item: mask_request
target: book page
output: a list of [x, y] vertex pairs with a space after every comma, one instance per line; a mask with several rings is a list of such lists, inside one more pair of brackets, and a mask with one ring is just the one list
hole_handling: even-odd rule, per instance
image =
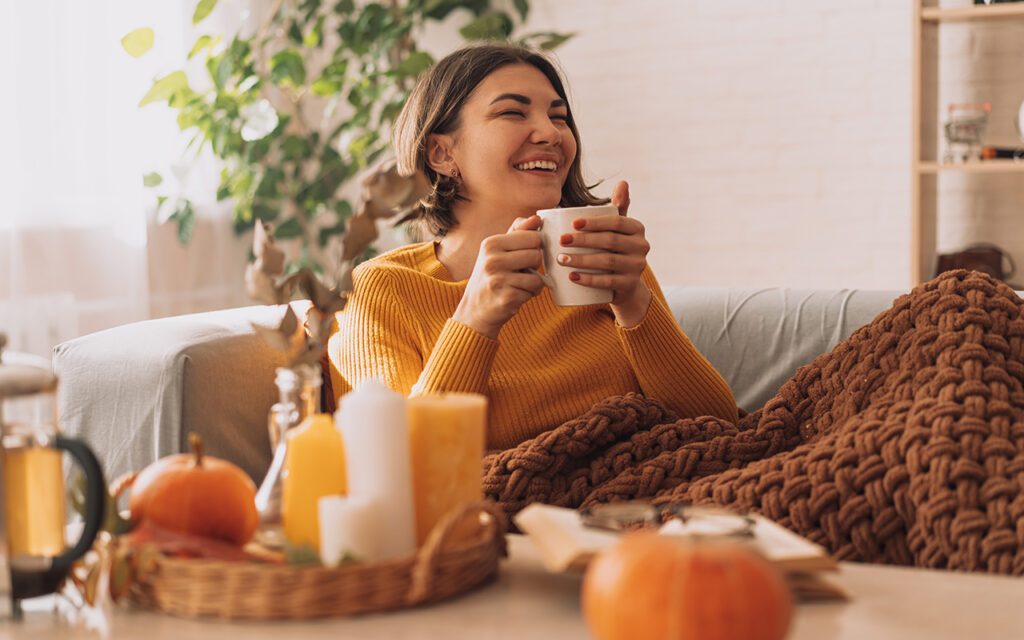
[[[622, 533], [588, 527], [581, 522], [578, 511], [536, 503], [527, 507], [514, 517], [517, 526], [534, 540], [548, 569], [552, 571], [581, 570], [595, 553], [615, 542]], [[735, 539], [749, 544], [784, 571], [812, 571], [835, 570], [838, 563], [821, 547], [759, 515], [750, 515], [754, 521], [753, 536]], [[659, 534], [668, 535], [701, 537], [699, 527], [673, 519], [659, 529]]]

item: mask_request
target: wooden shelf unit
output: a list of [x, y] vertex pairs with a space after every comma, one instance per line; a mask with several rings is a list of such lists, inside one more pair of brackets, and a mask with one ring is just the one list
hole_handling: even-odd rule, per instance
[[1012, 160], [983, 160], [954, 164], [940, 163], [939, 114], [938, 31], [943, 23], [973, 23], [1003, 20], [1024, 20], [1024, 2], [941, 8], [936, 0], [913, 0], [913, 75], [912, 114], [911, 269], [911, 285], [930, 279], [937, 248], [938, 177], [944, 173], [993, 174], [1024, 173], [1024, 163]]
[[922, 161], [918, 163], [918, 172], [925, 174], [932, 174], [944, 172], [985, 173], [989, 174], [1000, 173], [1013, 173], [1024, 172], [1024, 161], [1017, 161], [1010, 159], [992, 159], [950, 164], [930, 161]]
[[976, 5], [952, 8], [922, 7], [921, 12], [921, 19], [928, 21], [939, 22], [967, 21], [972, 20], [989, 20], [1010, 17], [1024, 16], [1024, 2], [988, 5]]

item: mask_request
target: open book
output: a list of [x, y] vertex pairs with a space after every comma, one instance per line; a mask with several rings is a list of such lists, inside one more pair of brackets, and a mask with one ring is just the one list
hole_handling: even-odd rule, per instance
[[[535, 503], [520, 511], [514, 518], [516, 524], [536, 545], [546, 568], [553, 572], [583, 571], [593, 556], [602, 549], [615, 543], [622, 534], [585, 526], [576, 510]], [[820, 546], [759, 515], [751, 514], [754, 523], [751, 537], [742, 539], [768, 559], [783, 572], [797, 596], [807, 598], [845, 598], [845, 592], [824, 580], [818, 573], [838, 571], [838, 563]], [[677, 519], [662, 525], [658, 532], [667, 535], [687, 535]]]

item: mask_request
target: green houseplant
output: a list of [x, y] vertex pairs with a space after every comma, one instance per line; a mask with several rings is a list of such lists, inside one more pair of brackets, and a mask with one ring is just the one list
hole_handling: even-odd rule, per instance
[[[257, 219], [273, 223], [273, 236], [280, 240], [297, 239], [301, 252], [287, 261], [286, 272], [294, 273], [305, 267], [321, 274], [354, 209], [344, 186], [383, 156], [389, 145], [390, 128], [418, 75], [433, 63], [432, 55], [420, 49], [417, 40], [428, 23], [444, 21], [446, 26], [455, 23], [464, 40], [510, 39], [529, 13], [529, 0], [390, 0], [372, 3], [350, 0], [274, 0], [264, 21], [254, 34], [200, 34], [188, 55], [188, 61], [202, 57], [209, 88], [195, 89], [182, 69], [157, 78], [139, 104], [166, 103], [176, 115], [180, 129], [194, 133], [188, 147], [195, 155], [208, 148], [222, 163], [217, 199], [233, 201], [235, 230], [250, 230]], [[158, 197], [159, 218], [177, 223], [179, 241], [188, 243], [195, 218], [194, 204], [186, 198]], [[126, 51], [137, 58], [150, 49], [154, 36], [151, 28], [135, 29], [121, 41]], [[537, 31], [514, 38], [518, 42], [542, 49], [555, 48], [572, 35]], [[198, 25], [216, 8], [217, 0], [199, 0], [193, 14], [193, 25]], [[146, 186], [159, 187], [163, 178], [154, 171], [143, 178]]]

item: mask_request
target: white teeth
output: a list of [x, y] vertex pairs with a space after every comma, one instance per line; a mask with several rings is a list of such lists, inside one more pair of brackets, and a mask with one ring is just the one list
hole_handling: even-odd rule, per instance
[[533, 161], [514, 165], [516, 169], [521, 170], [540, 169], [552, 171], [557, 170], [557, 165], [555, 162], [547, 161]]

